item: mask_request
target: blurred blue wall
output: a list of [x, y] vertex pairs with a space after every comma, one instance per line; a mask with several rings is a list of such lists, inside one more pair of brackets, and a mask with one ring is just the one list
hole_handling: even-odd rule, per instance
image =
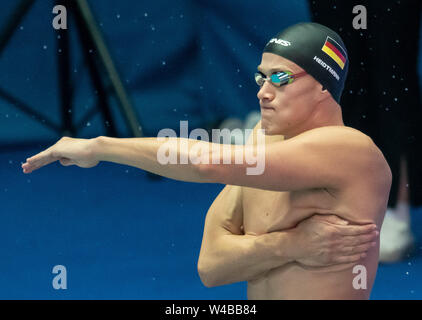
[[[156, 135], [161, 128], [178, 129], [180, 120], [189, 120], [189, 128], [205, 127], [229, 116], [244, 117], [250, 110], [258, 110], [257, 89], [253, 81], [253, 74], [260, 61], [262, 49], [268, 39], [282, 29], [297, 22], [310, 20], [307, 1], [301, 0], [289, 1], [269, 0], [264, 3], [251, 0], [202, 0], [110, 1], [90, 0], [90, 4], [139, 117], [148, 136]], [[0, 56], [0, 87], [9, 91], [59, 125], [61, 116], [58, 91], [56, 33], [51, 24], [53, 0], [38, 0], [22, 22], [5, 50]], [[11, 145], [56, 139], [61, 136], [0, 99], [0, 146]], [[69, 19], [68, 28], [72, 41], [72, 71], [76, 85], [74, 109], [72, 113], [75, 123], [79, 122], [96, 101], [80, 51], [79, 41], [75, 31], [74, 21]], [[102, 118], [98, 112], [78, 133], [79, 137], [93, 137], [106, 134]], [[113, 113], [120, 137], [131, 135], [115, 102], [111, 100]], [[1, 2], [0, 27], [15, 6], [16, 1]]]
[[[179, 120], [189, 120], [189, 128], [204, 127], [228, 116], [244, 117], [250, 110], [258, 110], [257, 91], [252, 75], [260, 61], [262, 49], [269, 38], [288, 25], [310, 19], [306, 1], [267, 1], [264, 5], [255, 1], [235, 0], [229, 1], [189, 0], [175, 1], [166, 0], [146, 1], [109, 1], [90, 0], [90, 4], [100, 26], [123, 81], [127, 88], [146, 135], [156, 135], [161, 128], [179, 129]], [[56, 33], [51, 24], [53, 1], [38, 0], [22, 22], [7, 47], [0, 55], [0, 86], [34, 108], [59, 125], [61, 117], [58, 84]], [[0, 98], [0, 146], [11, 145], [58, 139], [60, 135], [32, 119]], [[96, 101], [81, 53], [74, 22], [71, 18], [68, 22], [68, 28], [72, 41], [72, 71], [76, 85], [76, 96], [72, 116], [77, 124]], [[78, 133], [78, 137], [92, 137], [105, 134], [102, 118], [98, 112]], [[112, 100], [112, 110], [120, 136], [131, 136], [116, 103]], [[1, 2], [0, 27], [16, 5], [16, 1]]]

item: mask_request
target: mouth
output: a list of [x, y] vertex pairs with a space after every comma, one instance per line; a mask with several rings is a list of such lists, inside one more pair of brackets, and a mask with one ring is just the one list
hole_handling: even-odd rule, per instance
[[261, 106], [261, 110], [274, 110], [275, 112], [275, 108], [267, 106], [261, 105], [260, 108]]

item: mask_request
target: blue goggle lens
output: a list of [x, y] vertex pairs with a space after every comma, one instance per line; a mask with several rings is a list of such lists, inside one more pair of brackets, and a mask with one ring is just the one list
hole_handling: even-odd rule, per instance
[[[293, 79], [291, 78], [289, 73], [285, 72], [278, 72], [271, 75], [269, 80], [274, 86], [279, 87], [285, 84], [290, 83], [291, 83]], [[255, 79], [256, 83], [260, 86], [263, 86], [266, 80], [266, 76], [259, 72], [255, 74]]]

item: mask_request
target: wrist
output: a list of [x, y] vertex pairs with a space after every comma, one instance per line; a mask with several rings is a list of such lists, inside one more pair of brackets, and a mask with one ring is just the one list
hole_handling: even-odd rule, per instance
[[291, 229], [287, 230], [278, 232], [277, 236], [279, 248], [279, 258], [286, 260], [288, 262], [292, 262], [296, 260], [297, 254], [297, 239], [295, 229]]
[[299, 235], [296, 230], [296, 228], [293, 228], [288, 230], [280, 232], [281, 234], [282, 239], [285, 243], [284, 247], [284, 255], [288, 258], [290, 263], [291, 262], [295, 261], [299, 258], [300, 252], [300, 240]]
[[265, 234], [258, 236], [257, 240], [257, 244], [258, 250], [263, 250], [264, 252], [268, 252], [273, 259], [275, 263], [282, 265], [286, 263], [292, 262], [295, 260], [293, 244], [294, 246], [293, 236], [295, 235], [290, 231], [281, 231], [273, 232]]
[[102, 136], [98, 136], [98, 137], [90, 139], [91, 143], [91, 150], [93, 158], [99, 161], [103, 161], [101, 151], [103, 149], [104, 141], [107, 137]]

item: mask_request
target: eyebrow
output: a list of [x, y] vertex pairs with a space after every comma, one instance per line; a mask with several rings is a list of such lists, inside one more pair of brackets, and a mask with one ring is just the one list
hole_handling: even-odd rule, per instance
[[258, 65], [257, 70], [265, 74], [264, 70], [265, 71], [267, 71], [272, 74], [275, 72], [282, 71], [288, 71], [294, 73], [291, 69], [283, 66], [277, 67], [272, 68], [268, 70], [261, 68], [261, 66], [259, 66]]

